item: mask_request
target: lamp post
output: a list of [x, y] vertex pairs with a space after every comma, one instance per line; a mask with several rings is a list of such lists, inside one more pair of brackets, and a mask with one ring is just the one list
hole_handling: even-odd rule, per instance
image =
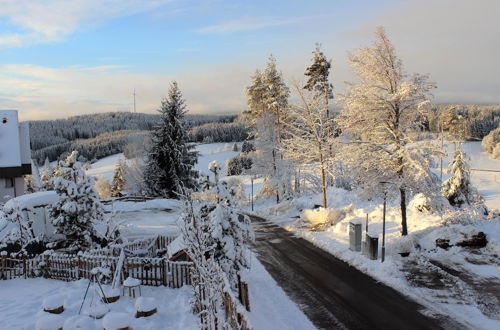
[[251, 179], [251, 209], [253, 213], [254, 210], [254, 196], [253, 198], [254, 190], [254, 177], [252, 174]]
[[384, 188], [383, 212], [383, 220], [382, 237], [381, 258], [381, 262], [385, 262], [385, 241], [386, 221], [386, 214], [387, 194], [387, 185], [389, 184], [393, 184], [394, 186], [394, 183], [385, 181], [381, 181], [380, 184], [382, 184]]

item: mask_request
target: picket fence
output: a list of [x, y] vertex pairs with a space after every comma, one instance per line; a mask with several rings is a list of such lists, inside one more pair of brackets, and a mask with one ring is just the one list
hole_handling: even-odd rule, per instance
[[[72, 255], [53, 252], [40, 255], [33, 258], [16, 257], [12, 257], [5, 255], [0, 256], [0, 279], [7, 280], [22, 277], [26, 278], [37, 277], [41, 277], [66, 281], [72, 281], [84, 278], [90, 279], [92, 275], [91, 270], [98, 267], [109, 269], [111, 276], [104, 278], [104, 282], [110, 282], [118, 261], [118, 257], [102, 255]], [[191, 284], [191, 262], [176, 262], [170, 261], [164, 258], [156, 258], [130, 257], [125, 259], [122, 270], [122, 280], [129, 276], [141, 280], [141, 285], [158, 286], [165, 286], [176, 288]]]

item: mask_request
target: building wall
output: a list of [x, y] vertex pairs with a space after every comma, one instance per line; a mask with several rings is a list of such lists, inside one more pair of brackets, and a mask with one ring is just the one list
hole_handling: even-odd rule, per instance
[[0, 203], [5, 203], [9, 198], [5, 198], [8, 197], [15, 197], [23, 195], [25, 192], [25, 186], [24, 179], [21, 177], [16, 177], [18, 178], [14, 178], [14, 186], [16, 187], [10, 187], [10, 178], [0, 178]]

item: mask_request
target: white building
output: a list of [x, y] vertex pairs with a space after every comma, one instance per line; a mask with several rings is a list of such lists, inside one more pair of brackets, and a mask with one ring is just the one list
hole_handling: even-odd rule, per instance
[[17, 110], [0, 110], [0, 203], [5, 202], [7, 198], [23, 195], [25, 192], [25, 185], [23, 176], [32, 173], [31, 160], [30, 140], [29, 135], [29, 127], [28, 123], [19, 123]]

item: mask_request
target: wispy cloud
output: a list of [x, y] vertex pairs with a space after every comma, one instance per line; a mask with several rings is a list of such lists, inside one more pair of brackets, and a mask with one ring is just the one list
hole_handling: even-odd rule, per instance
[[42, 1], [36, 0], [0, 0], [0, 17], [5, 19], [16, 31], [0, 34], [0, 47], [20, 47], [25, 45], [59, 41], [76, 31], [117, 18], [131, 15], [152, 10], [172, 1], [172, 0], [73, 0], [46, 0]]
[[273, 27], [293, 24], [297, 23], [306, 19], [305, 17], [289, 18], [271, 17], [256, 17], [252, 18], [242, 18], [237, 20], [233, 20], [217, 24], [204, 27], [196, 30], [196, 32], [204, 34], [216, 34], [237, 32], [244, 31], [249, 31]]

